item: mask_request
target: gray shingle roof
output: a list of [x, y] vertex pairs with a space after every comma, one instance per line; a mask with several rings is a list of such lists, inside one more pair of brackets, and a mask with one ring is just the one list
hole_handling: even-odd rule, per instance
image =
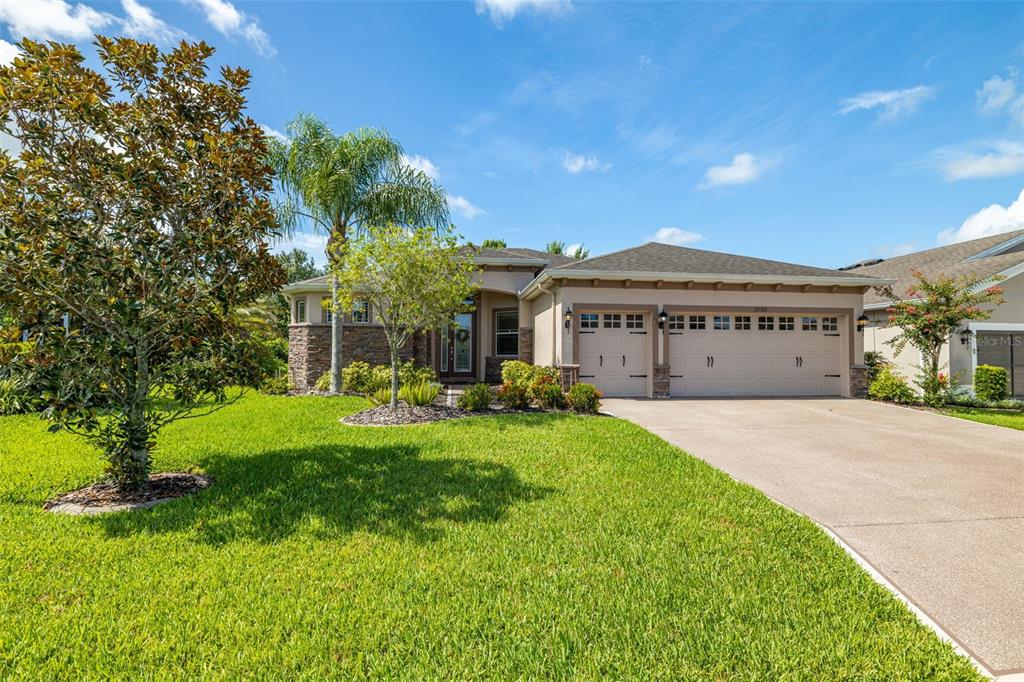
[[830, 269], [788, 263], [659, 243], [651, 242], [643, 245], [550, 268], [550, 274], [565, 273], [570, 274], [575, 271], [602, 271], [613, 272], [755, 276], [826, 277], [841, 279], [845, 277], [864, 278], [864, 273], [852, 274]]
[[[854, 268], [848, 271], [855, 274], [897, 280], [892, 288], [896, 294], [902, 295], [914, 280], [913, 271], [919, 271], [930, 278], [939, 275], [955, 277], [970, 275], [984, 279], [988, 278], [1024, 262], [1024, 250], [1019, 246], [1007, 253], [969, 260], [978, 254], [1024, 236], [1024, 229], [1002, 234], [936, 248], [887, 259], [872, 265]], [[872, 289], [865, 294], [865, 305], [880, 304], [889, 302]]]

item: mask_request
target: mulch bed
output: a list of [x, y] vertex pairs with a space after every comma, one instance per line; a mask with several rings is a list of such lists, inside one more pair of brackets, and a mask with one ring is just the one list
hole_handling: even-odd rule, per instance
[[212, 481], [209, 477], [199, 474], [183, 472], [169, 472], [150, 475], [147, 487], [141, 490], [123, 491], [111, 482], [99, 482], [83, 488], [63, 494], [47, 502], [44, 506], [45, 510], [69, 513], [101, 513], [105, 511], [118, 511], [128, 509], [147, 508], [163, 502], [200, 492], [210, 486]]
[[410, 406], [400, 403], [397, 409], [393, 410], [388, 406], [380, 406], [360, 411], [341, 419], [342, 423], [349, 425], [376, 426], [391, 426], [429, 423], [471, 416], [473, 413], [457, 407], [442, 405], [416, 406]]

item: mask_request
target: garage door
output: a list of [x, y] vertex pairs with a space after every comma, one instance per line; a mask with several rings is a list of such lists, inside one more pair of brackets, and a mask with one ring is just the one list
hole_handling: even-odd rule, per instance
[[607, 396], [632, 397], [647, 395], [648, 367], [648, 352], [650, 341], [647, 316], [642, 313], [615, 312], [611, 313], [581, 313], [580, 318], [579, 343], [580, 347], [580, 381], [593, 384]]
[[841, 393], [840, 365], [842, 336], [837, 317], [824, 315], [739, 315], [712, 312], [670, 316], [668, 320], [669, 331], [670, 393], [675, 396], [804, 396], [837, 395]]

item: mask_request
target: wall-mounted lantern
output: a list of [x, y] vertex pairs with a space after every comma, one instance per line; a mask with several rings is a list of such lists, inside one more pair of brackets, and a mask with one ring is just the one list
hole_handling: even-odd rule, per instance
[[857, 319], [857, 332], [863, 332], [869, 322], [869, 318], [865, 314], [861, 314]]
[[973, 334], [969, 328], [962, 328], [959, 333], [961, 345], [968, 345]]
[[567, 309], [564, 315], [564, 325], [566, 329], [570, 328], [572, 323], [573, 315], [571, 308]]
[[658, 327], [660, 329], [664, 329], [665, 324], [668, 318], [668, 314], [663, 310], [657, 315]]

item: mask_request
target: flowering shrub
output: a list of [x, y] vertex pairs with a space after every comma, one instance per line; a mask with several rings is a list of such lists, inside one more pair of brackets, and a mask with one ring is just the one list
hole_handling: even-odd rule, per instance
[[570, 388], [567, 398], [570, 407], [574, 412], [593, 414], [597, 413], [600, 406], [600, 400], [603, 394], [594, 386], [587, 383], [577, 383]]
[[460, 408], [474, 412], [486, 410], [490, 406], [492, 399], [492, 395], [489, 386], [484, 383], [478, 383], [466, 389], [459, 397], [457, 403]]
[[527, 387], [519, 383], [509, 382], [504, 382], [498, 391], [498, 400], [509, 409], [525, 409], [529, 406], [530, 400], [530, 395]]
[[1008, 375], [1005, 368], [988, 365], [980, 365], [975, 368], [974, 381], [974, 390], [976, 397], [980, 400], [993, 403], [1004, 400], [1007, 394]]
[[869, 386], [868, 395], [872, 399], [901, 404], [911, 404], [916, 402], [917, 396], [904, 377], [890, 367], [883, 367]]
[[566, 398], [560, 386], [554, 378], [549, 374], [542, 374], [535, 379], [530, 389], [530, 394], [539, 407], [546, 409], [563, 409], [566, 405]]

